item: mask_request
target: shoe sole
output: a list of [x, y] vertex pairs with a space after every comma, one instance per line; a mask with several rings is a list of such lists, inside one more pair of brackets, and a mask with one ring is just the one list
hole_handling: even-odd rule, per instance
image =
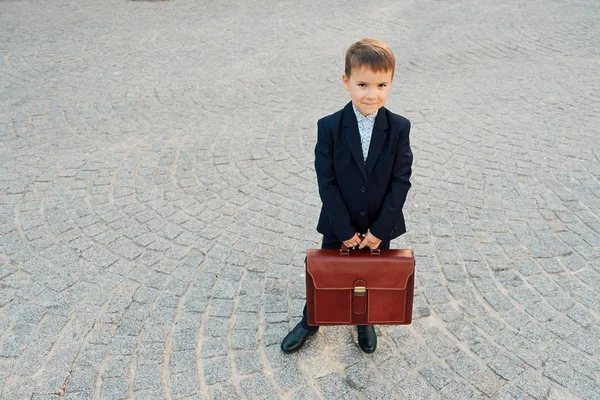
[[362, 352], [369, 354], [374, 353], [376, 350], [376, 346], [374, 349], [370, 350], [366, 350], [359, 346], [359, 348], [360, 348]]

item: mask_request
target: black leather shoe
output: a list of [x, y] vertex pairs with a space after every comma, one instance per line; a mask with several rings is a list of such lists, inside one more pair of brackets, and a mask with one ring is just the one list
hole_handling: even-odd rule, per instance
[[281, 345], [281, 349], [284, 353], [289, 354], [294, 352], [300, 349], [309, 337], [313, 335], [317, 332], [317, 329], [311, 330], [303, 328], [301, 323], [298, 323], [287, 335], [283, 340]]
[[374, 326], [370, 325], [363, 326], [361, 325], [357, 325], [358, 338], [358, 342], [359, 346], [363, 352], [368, 353], [372, 353], [376, 350], [377, 344], [377, 338]]

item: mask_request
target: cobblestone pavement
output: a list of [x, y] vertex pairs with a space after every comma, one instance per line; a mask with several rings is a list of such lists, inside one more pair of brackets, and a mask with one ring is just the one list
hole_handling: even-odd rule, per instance
[[[230, 399], [241, 398], [288, 399], [600, 399], [600, 95], [600, 3], [596, 1], [511, 0], [495, 2], [413, 0], [380, 2], [263, 0], [251, 1], [0, 1], [0, 398], [5, 399]], [[394, 48], [399, 62], [389, 107], [413, 121], [414, 176], [406, 211], [409, 232], [392, 245], [415, 248], [418, 260], [414, 323], [408, 327], [379, 327], [379, 348], [372, 356], [359, 352], [352, 327], [325, 327], [298, 353], [287, 357], [279, 351], [280, 341], [301, 316], [304, 293], [303, 259], [305, 250], [320, 245], [314, 229], [320, 204], [312, 162], [317, 118], [341, 108], [349, 98], [341, 85], [344, 51], [351, 42], [366, 37], [382, 38]]]

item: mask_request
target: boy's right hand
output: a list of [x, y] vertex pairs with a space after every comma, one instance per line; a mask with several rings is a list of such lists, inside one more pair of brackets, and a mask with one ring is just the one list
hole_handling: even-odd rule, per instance
[[346, 247], [351, 248], [360, 245], [361, 241], [361, 239], [359, 235], [359, 233], [355, 233], [355, 234], [351, 239], [344, 241], [343, 242], [343, 243]]

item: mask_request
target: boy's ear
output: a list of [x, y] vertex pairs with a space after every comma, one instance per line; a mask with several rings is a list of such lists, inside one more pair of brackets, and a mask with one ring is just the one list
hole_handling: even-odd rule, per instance
[[344, 86], [346, 90], [346, 91], [350, 91], [349, 79], [348, 78], [345, 74], [342, 74], [342, 78]]

